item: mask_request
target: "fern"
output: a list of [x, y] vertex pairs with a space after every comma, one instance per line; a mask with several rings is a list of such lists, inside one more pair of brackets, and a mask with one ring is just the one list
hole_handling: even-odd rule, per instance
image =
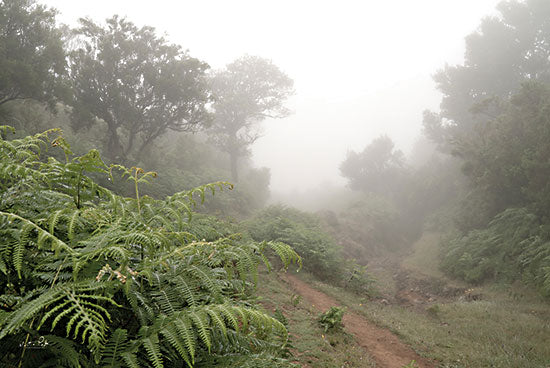
[[45, 344], [45, 348], [55, 357], [51, 363], [52, 366], [61, 366], [79, 368], [81, 367], [81, 356], [77, 350], [77, 345], [72, 341], [66, 338], [61, 337], [54, 335], [44, 335]]
[[[139, 186], [156, 176], [136, 167], [129, 169], [120, 166], [106, 167], [97, 151], [73, 158], [71, 150], [57, 130], [13, 141], [0, 139], [0, 235], [4, 240], [0, 246], [0, 304], [0, 344], [15, 349], [0, 356], [0, 364], [8, 364], [17, 355], [23, 367], [39, 366], [43, 363], [55, 366], [157, 367], [200, 366], [211, 360], [250, 355], [255, 359], [275, 362], [287, 337], [286, 329], [280, 322], [254, 309], [250, 298], [259, 263], [268, 261], [265, 252], [273, 249], [286, 267], [293, 263], [301, 265], [301, 258], [289, 247], [281, 243], [253, 243], [232, 232], [234, 228], [220, 224], [218, 220], [201, 216], [192, 223], [193, 209], [209, 195], [233, 187], [227, 182], [212, 183], [159, 200], [139, 195]], [[98, 185], [87, 174], [111, 175], [116, 170], [120, 170], [135, 183], [135, 198], [125, 198]], [[19, 345], [44, 335], [48, 345], [35, 354], [20, 354]], [[49, 145], [63, 150], [65, 163], [47, 155]]]
[[537, 217], [524, 208], [509, 209], [496, 216], [486, 229], [472, 231], [460, 237], [451, 240], [444, 245], [445, 253], [442, 264], [442, 268], [452, 275], [470, 282], [478, 283], [490, 279], [509, 281], [521, 279], [538, 287], [544, 295], [550, 295], [550, 252], [549, 248], [550, 240], [549, 233], [545, 226], [541, 225]]

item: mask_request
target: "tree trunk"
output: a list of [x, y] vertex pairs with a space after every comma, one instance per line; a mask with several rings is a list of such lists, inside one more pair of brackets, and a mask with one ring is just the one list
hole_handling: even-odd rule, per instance
[[230, 160], [231, 176], [233, 183], [237, 183], [238, 181], [238, 156], [236, 152], [231, 152], [229, 154], [230, 156]]
[[107, 141], [107, 146], [106, 144], [107, 151], [106, 153], [109, 160], [113, 163], [125, 164], [125, 162], [120, 162], [125, 159], [122, 145], [119, 138], [115, 125], [111, 123], [107, 122], [108, 126], [108, 131], [107, 131], [105, 140]]

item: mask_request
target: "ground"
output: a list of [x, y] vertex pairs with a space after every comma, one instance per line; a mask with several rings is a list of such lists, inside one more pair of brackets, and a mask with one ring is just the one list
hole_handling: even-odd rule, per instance
[[[353, 335], [356, 341], [376, 363], [376, 367], [387, 368], [400, 368], [414, 361], [416, 362], [417, 366], [425, 368], [434, 367], [433, 363], [415, 353], [411, 348], [399, 340], [396, 336], [386, 329], [377, 326], [367, 320], [363, 317], [353, 312], [346, 312], [343, 318], [343, 323], [346, 331]], [[321, 313], [327, 310], [332, 306], [337, 306], [341, 305], [337, 301], [325, 294], [313, 288], [306, 283], [295, 276], [287, 273], [283, 278], [295, 292], [302, 296], [309, 303], [310, 303]]]
[[[373, 259], [369, 264], [369, 270], [377, 279], [378, 292], [375, 297], [355, 294], [322, 282], [303, 272], [296, 273], [292, 271], [269, 274], [263, 273], [259, 291], [261, 302], [268, 311], [279, 310], [288, 320], [294, 361], [303, 367], [433, 367], [448, 368], [471, 367], [503, 367], [549, 368], [550, 364], [550, 312], [548, 300], [540, 297], [534, 291], [519, 285], [478, 285], [474, 287], [446, 279], [437, 268], [437, 251], [438, 235], [427, 234], [404, 256]], [[327, 310], [332, 306], [342, 306], [346, 308], [344, 316], [344, 331], [336, 333], [325, 333], [316, 321], [320, 313]]]

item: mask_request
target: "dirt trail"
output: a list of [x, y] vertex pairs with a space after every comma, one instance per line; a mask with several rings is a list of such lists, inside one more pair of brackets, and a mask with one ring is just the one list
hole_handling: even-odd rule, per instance
[[[415, 360], [418, 367], [425, 368], [430, 368], [435, 367], [435, 364], [417, 354], [409, 347], [403, 343], [393, 334], [388, 330], [378, 327], [371, 323], [361, 316], [352, 312], [347, 311], [344, 315], [343, 320], [346, 331], [354, 335], [357, 341], [369, 354], [376, 361], [377, 367], [386, 368], [400, 368]], [[283, 277], [296, 291], [299, 294], [321, 312], [324, 312], [332, 306], [338, 306], [339, 304], [336, 300], [317, 290], [290, 274], [285, 274]]]

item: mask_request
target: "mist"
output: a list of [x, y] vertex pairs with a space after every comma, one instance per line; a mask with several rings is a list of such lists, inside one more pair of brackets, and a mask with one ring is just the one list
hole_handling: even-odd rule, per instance
[[379, 2], [289, 1], [266, 2], [248, 1], [220, 1], [186, 2], [158, 1], [154, 4], [138, 1], [96, 1], [92, 3], [57, 0], [43, 2], [60, 10], [59, 20], [74, 27], [79, 17], [89, 17], [99, 22], [114, 14], [125, 16], [136, 24], [153, 26], [170, 41], [182, 45], [193, 56], [207, 61], [213, 69], [221, 68], [243, 54], [257, 55], [269, 59], [294, 80], [295, 92], [287, 104], [294, 113], [286, 118], [261, 122], [262, 136], [252, 147], [252, 161], [255, 166], [269, 168], [271, 173], [271, 189], [275, 196], [319, 188], [327, 184], [342, 186], [346, 183], [337, 170], [348, 150], [359, 150], [379, 135], [388, 134], [403, 152], [408, 153], [421, 133], [422, 111], [426, 109], [437, 110], [440, 98], [432, 80], [433, 73], [448, 63], [452, 65], [463, 61], [464, 37], [476, 29], [482, 17], [492, 14], [497, 0], [440, 1], [436, 0]]
[[153, 1], [0, 0], [0, 347], [0, 366], [235, 367], [549, 367], [550, 357], [550, 49], [550, 0], [259, 1], [255, 0]]

